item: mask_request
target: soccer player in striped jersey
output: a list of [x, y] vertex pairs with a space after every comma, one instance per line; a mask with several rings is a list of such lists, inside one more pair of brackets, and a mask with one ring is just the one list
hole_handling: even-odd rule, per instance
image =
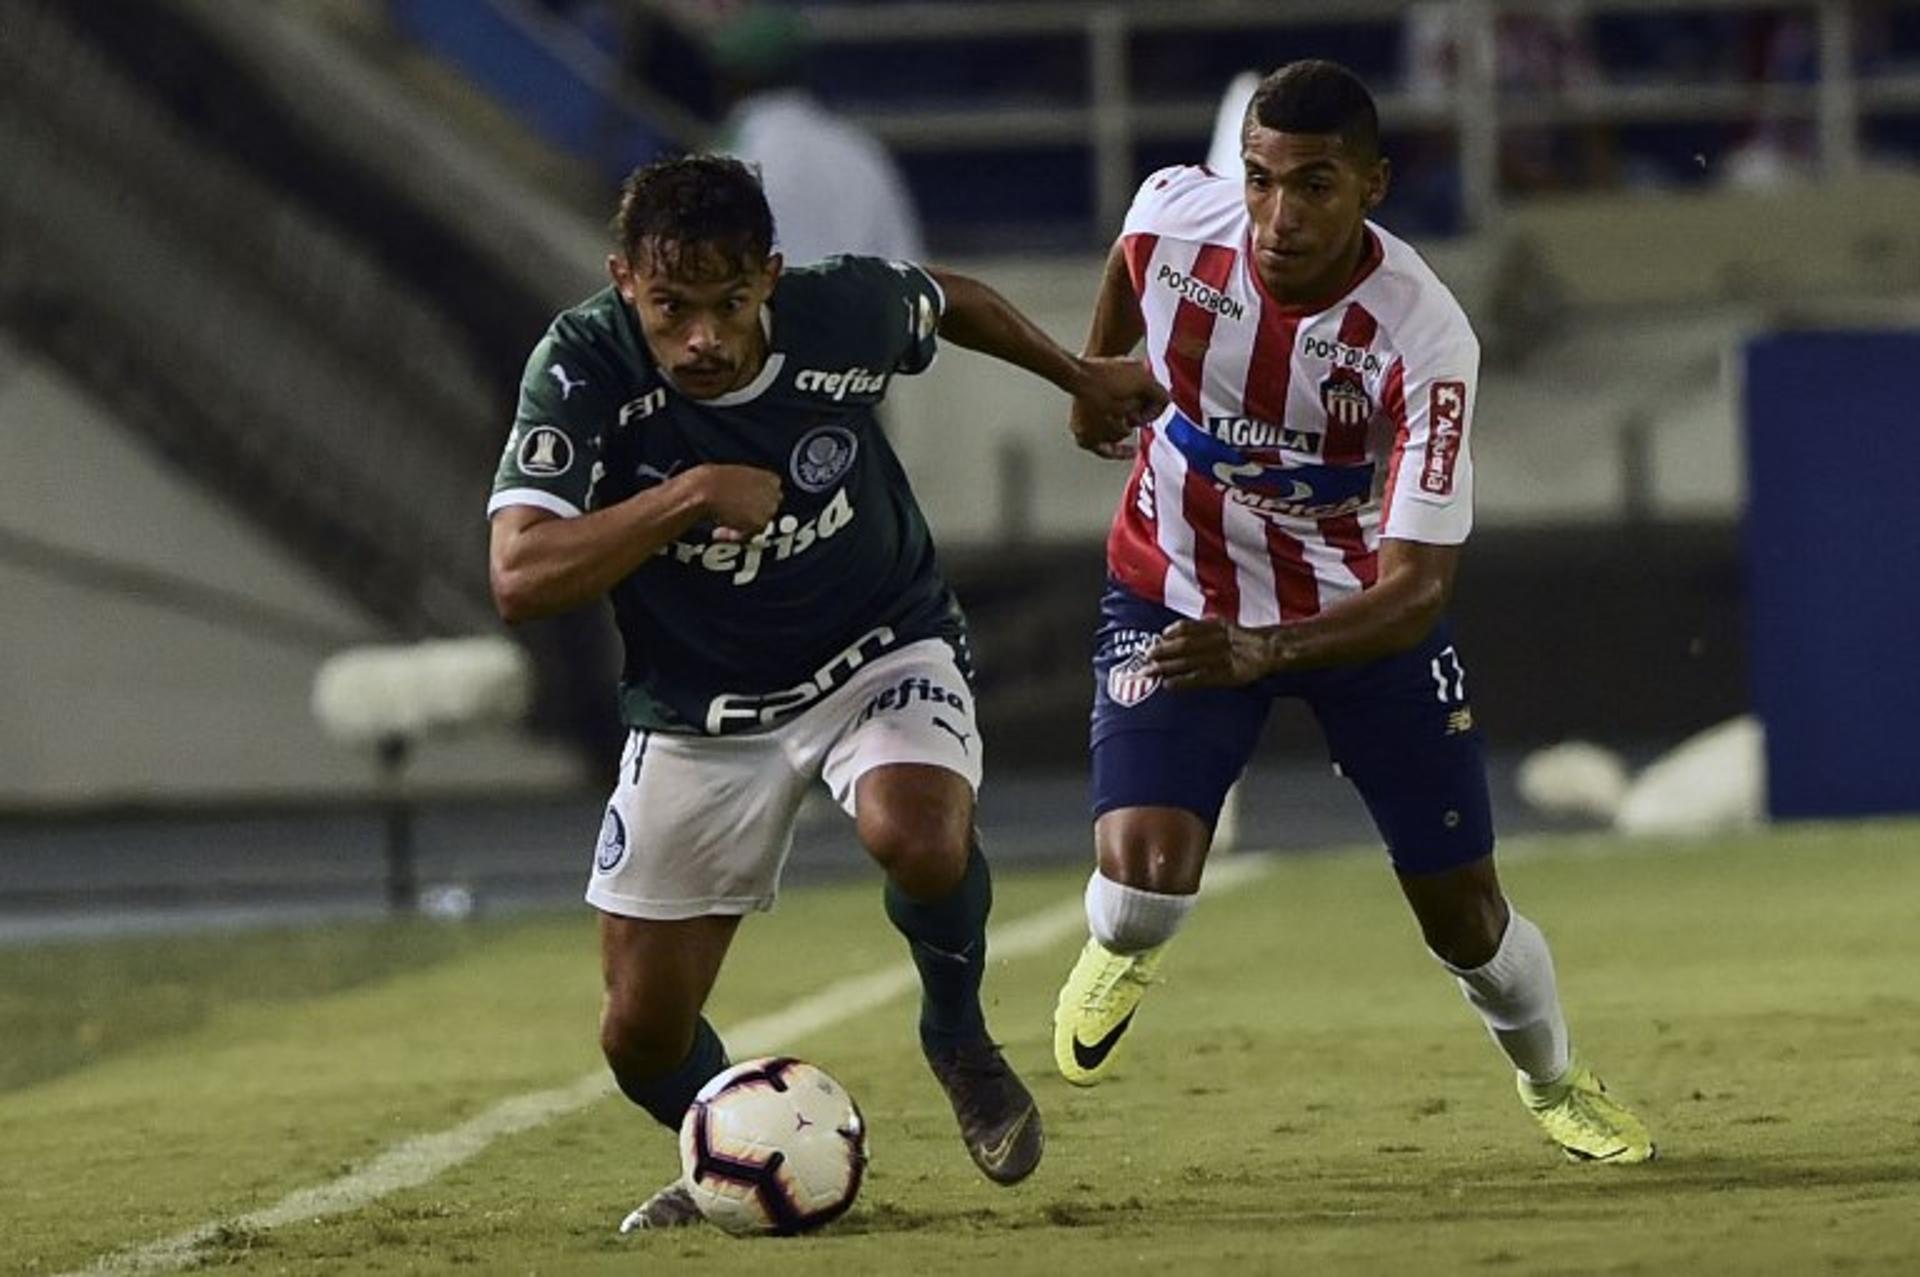
[[1549, 949], [1540, 929], [1508, 904], [1496, 874], [1482, 744], [1444, 612], [1472, 515], [1471, 426], [1479, 345], [1454, 296], [1411, 248], [1368, 220], [1390, 180], [1370, 92], [1343, 66], [1313, 60], [1287, 65], [1261, 81], [1243, 122], [1244, 185], [1194, 166], [1161, 170], [1142, 185], [1109, 258], [1087, 353], [1123, 355], [1141, 342], [1172, 403], [1145, 429], [1109, 538], [1092, 731], [1097, 866], [1085, 893], [1091, 936], [1058, 998], [1056, 1063], [1071, 1083], [1099, 1081], [1194, 898], [1225, 792], [1244, 768], [1275, 697], [1303, 698], [1321, 725], [1337, 769], [1355, 785], [1376, 823], [1423, 936], [1514, 1066], [1522, 1100], [1554, 1141], [1574, 1158], [1636, 1163], [1654, 1155], [1650, 1135], [1570, 1050]]

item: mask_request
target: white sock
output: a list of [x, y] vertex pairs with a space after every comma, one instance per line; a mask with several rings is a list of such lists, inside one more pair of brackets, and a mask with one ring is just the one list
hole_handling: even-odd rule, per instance
[[1090, 877], [1084, 897], [1090, 932], [1103, 947], [1116, 954], [1135, 954], [1154, 948], [1171, 939], [1193, 906], [1196, 895], [1151, 892], [1115, 882], [1097, 870]]
[[1508, 927], [1494, 956], [1478, 968], [1462, 969], [1441, 961], [1455, 976], [1468, 1002], [1479, 1012], [1496, 1042], [1519, 1072], [1538, 1085], [1558, 1081], [1568, 1070], [1570, 1059], [1567, 1031], [1558, 996], [1551, 952], [1538, 926], [1516, 912], [1511, 912]]

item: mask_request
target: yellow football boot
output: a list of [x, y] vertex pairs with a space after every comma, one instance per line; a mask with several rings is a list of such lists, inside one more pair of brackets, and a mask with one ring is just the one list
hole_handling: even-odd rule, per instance
[[1059, 994], [1054, 1019], [1054, 1045], [1057, 1068], [1068, 1082], [1082, 1087], [1097, 1084], [1109, 1069], [1115, 1048], [1132, 1023], [1137, 1007], [1161, 962], [1166, 944], [1134, 955], [1114, 954], [1090, 937]]
[[1602, 1081], [1584, 1064], [1575, 1059], [1560, 1082], [1537, 1086], [1522, 1074], [1517, 1077], [1517, 1087], [1524, 1104], [1545, 1132], [1571, 1160], [1637, 1163], [1653, 1160], [1657, 1149], [1644, 1123], [1608, 1093]]

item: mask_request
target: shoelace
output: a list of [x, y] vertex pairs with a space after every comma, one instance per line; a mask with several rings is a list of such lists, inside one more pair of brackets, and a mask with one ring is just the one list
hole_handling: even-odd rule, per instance
[[1135, 974], [1140, 965], [1137, 960], [1129, 958], [1117, 958], [1107, 962], [1097, 974], [1080, 1001], [1081, 1010], [1096, 1011], [1122, 979], [1131, 979], [1143, 985], [1151, 983], [1152, 976]]
[[1587, 1092], [1577, 1089], [1568, 1095], [1567, 1112], [1574, 1123], [1591, 1133], [1601, 1136], [1609, 1140], [1618, 1141], [1618, 1135], [1594, 1101], [1598, 1098]]

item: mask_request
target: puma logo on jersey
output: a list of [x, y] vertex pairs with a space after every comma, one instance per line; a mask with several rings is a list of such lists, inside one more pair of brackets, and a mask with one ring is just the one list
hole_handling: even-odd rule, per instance
[[636, 477], [658, 483], [665, 482], [673, 477], [685, 463], [679, 458], [670, 463], [667, 469], [663, 470], [646, 463], [639, 463], [635, 469]]
[[568, 374], [563, 365], [557, 363], [550, 365], [548, 375], [556, 381], [560, 387], [563, 401], [568, 400], [574, 389], [583, 387], [588, 384], [585, 379], [574, 379]]
[[675, 561], [712, 572], [729, 574], [732, 585], [745, 586], [757, 579], [764, 561], [783, 562], [807, 552], [851, 523], [856, 512], [843, 486], [817, 515], [804, 521], [792, 514], [782, 515], [746, 543], [677, 541], [668, 549]]

